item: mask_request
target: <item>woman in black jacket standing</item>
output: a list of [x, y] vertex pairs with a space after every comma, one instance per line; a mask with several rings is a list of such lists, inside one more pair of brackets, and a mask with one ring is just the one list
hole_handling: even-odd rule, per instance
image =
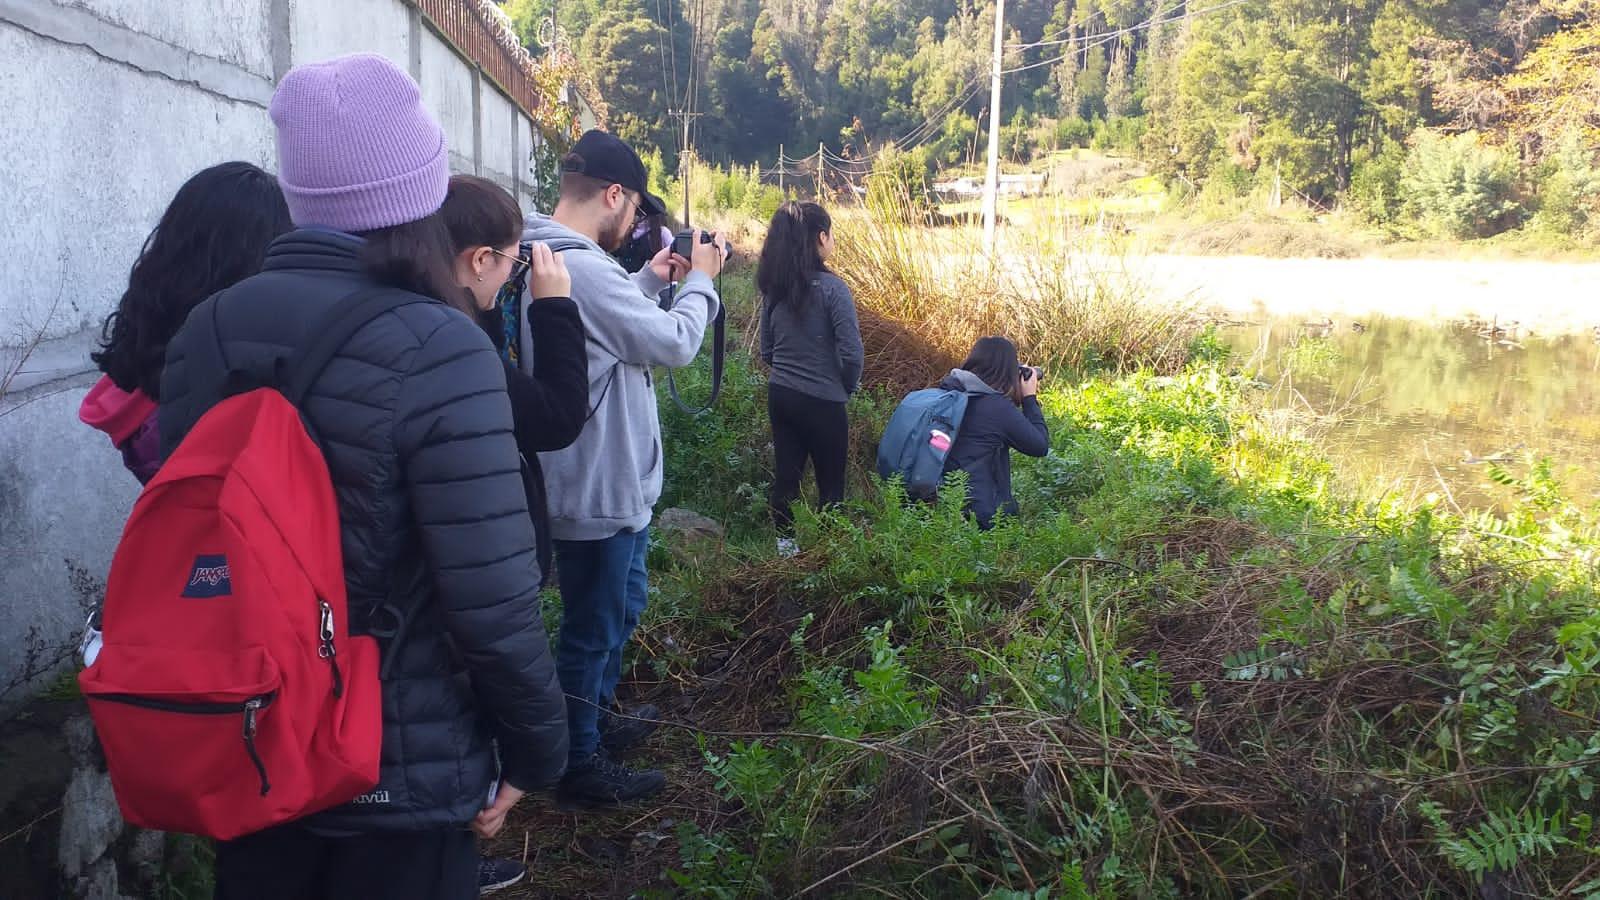
[[1049, 433], [1037, 398], [1040, 370], [1020, 365], [1016, 346], [1006, 338], [994, 336], [978, 340], [964, 363], [941, 382], [940, 387], [970, 394], [964, 420], [946, 460], [945, 472], [964, 471], [969, 475], [967, 508], [984, 530], [991, 528], [996, 513], [1014, 515], [1019, 511], [1011, 487], [1010, 451], [1014, 450], [1033, 457], [1044, 457], [1049, 451]]
[[864, 357], [856, 310], [850, 288], [825, 265], [832, 251], [831, 218], [817, 203], [788, 201], [773, 216], [761, 253], [755, 281], [761, 294], [760, 347], [762, 359], [770, 368], [768, 399], [775, 454], [774, 480], [770, 497], [771, 512], [779, 533], [779, 552], [791, 556], [797, 549], [790, 534], [792, 527], [791, 503], [799, 496], [801, 479], [808, 457], [813, 465], [821, 504], [839, 503], [844, 497], [848, 451], [847, 397], [859, 390]]
[[[199, 304], [167, 346], [158, 421], [165, 455], [179, 446], [206, 412], [241, 383], [281, 384], [319, 335], [314, 330], [351, 302], [389, 305], [346, 339], [305, 392], [299, 409], [325, 457], [337, 505], [350, 622], [337, 624], [338, 634], [371, 635], [381, 647], [382, 737], [378, 783], [350, 803], [216, 845], [216, 894], [229, 900], [277, 900], [288, 897], [382, 897], [394, 900], [467, 900], [479, 896], [474, 833], [493, 838], [520, 797], [558, 782], [569, 752], [564, 701], [540, 615], [533, 529], [519, 485], [517, 454], [502, 365], [482, 331], [442, 301], [460, 292], [451, 275], [450, 236], [437, 214], [448, 187], [449, 154], [443, 130], [423, 105], [417, 82], [382, 56], [358, 54], [296, 67], [283, 77], [271, 102], [281, 186], [296, 229], [271, 243], [261, 271]], [[260, 730], [288, 727], [268, 713]]]
[[[515, 199], [497, 184], [475, 176], [454, 175], [440, 213], [452, 237], [456, 282], [466, 289], [455, 305], [481, 325], [506, 359], [507, 390], [511, 401], [517, 445], [526, 462], [524, 477], [530, 512], [534, 519], [541, 572], [548, 581], [552, 559], [545, 486], [537, 454], [567, 448], [581, 433], [587, 413], [588, 386], [585, 332], [577, 306], [569, 297], [571, 281], [563, 262], [541, 243], [531, 244], [531, 259], [525, 263], [518, 258], [523, 219]], [[526, 292], [520, 299], [522, 314], [515, 318], [531, 341], [532, 358], [519, 367], [511, 363], [497, 296], [502, 286], [520, 273], [519, 266], [528, 267]]]
[[[513, 196], [494, 183], [474, 176], [454, 175], [439, 214], [451, 236], [455, 282], [464, 290], [451, 303], [481, 325], [504, 358], [507, 392], [512, 408], [514, 433], [523, 464], [523, 484], [534, 525], [539, 569], [548, 584], [553, 558], [544, 481], [536, 453], [564, 448], [578, 437], [584, 423], [587, 383], [584, 331], [576, 304], [570, 299], [570, 277], [563, 262], [541, 243], [532, 245], [528, 260], [519, 257], [522, 214]], [[515, 318], [531, 331], [533, 358], [527, 372], [511, 363], [499, 300], [501, 287], [525, 273], [527, 294], [512, 301], [524, 304], [525, 315]], [[478, 865], [479, 892], [487, 893], [519, 883], [526, 875], [525, 865], [515, 860], [483, 856]]]

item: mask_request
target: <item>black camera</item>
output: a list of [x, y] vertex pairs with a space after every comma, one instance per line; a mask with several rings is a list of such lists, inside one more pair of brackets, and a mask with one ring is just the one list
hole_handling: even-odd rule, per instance
[[[704, 244], [714, 243], [713, 235], [707, 231], [692, 229], [686, 229], [677, 233], [673, 239], [672, 248], [673, 253], [686, 259], [692, 259], [692, 252], [697, 232], [699, 243]], [[731, 254], [730, 248], [724, 243], [723, 248], [725, 262]]]
[[1019, 379], [1025, 381], [1031, 377], [1036, 378], [1042, 381], [1043, 377], [1043, 371], [1037, 368], [1025, 365], [1019, 366]]

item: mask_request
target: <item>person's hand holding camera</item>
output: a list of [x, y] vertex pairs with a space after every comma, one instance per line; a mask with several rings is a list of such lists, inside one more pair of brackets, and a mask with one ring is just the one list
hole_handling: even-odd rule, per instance
[[649, 264], [649, 269], [663, 281], [673, 283], [680, 282], [690, 269], [690, 261], [674, 251], [674, 245], [669, 243], [658, 252]]
[[568, 298], [571, 294], [571, 278], [563, 258], [551, 251], [548, 245], [535, 241], [531, 246], [531, 252], [529, 261], [528, 286], [529, 294], [532, 299]]
[[724, 236], [718, 232], [711, 235], [712, 239], [709, 243], [695, 242], [692, 249], [692, 266], [695, 271], [701, 272], [714, 279], [721, 273], [726, 254]]
[[1020, 396], [1024, 398], [1037, 396], [1039, 390], [1042, 373], [1037, 367], [1024, 367], [1020, 377], [1019, 388]]

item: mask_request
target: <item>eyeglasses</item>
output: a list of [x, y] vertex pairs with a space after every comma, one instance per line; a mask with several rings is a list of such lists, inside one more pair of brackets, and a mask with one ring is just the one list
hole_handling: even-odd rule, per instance
[[642, 206], [642, 199], [636, 199], [630, 195], [624, 193], [624, 197], [635, 207], [635, 213], [632, 222], [633, 226], [636, 227], [647, 220], [650, 216]]
[[509, 259], [513, 261], [513, 266], [511, 270], [511, 278], [514, 279], [520, 277], [521, 273], [529, 267], [529, 261], [523, 258], [519, 255], [508, 254], [492, 247], [487, 247], [491, 252], [499, 256]]

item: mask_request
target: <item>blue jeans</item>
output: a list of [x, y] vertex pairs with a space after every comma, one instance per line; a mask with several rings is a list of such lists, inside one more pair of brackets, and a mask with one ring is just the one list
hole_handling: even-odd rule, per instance
[[598, 749], [601, 712], [612, 703], [622, 670], [623, 650], [646, 606], [648, 586], [646, 563], [649, 528], [634, 532], [624, 531], [601, 541], [555, 541], [563, 615], [558, 644], [557, 673], [566, 697], [570, 740], [569, 766], [585, 764]]

